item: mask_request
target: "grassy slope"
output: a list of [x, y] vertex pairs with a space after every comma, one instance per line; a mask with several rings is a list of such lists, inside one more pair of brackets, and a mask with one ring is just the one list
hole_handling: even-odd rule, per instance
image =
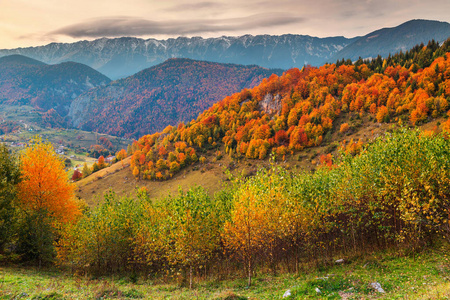
[[[236, 167], [232, 174], [248, 174], [253, 172], [261, 166], [269, 164], [268, 159], [264, 161], [247, 159], [243, 158], [239, 161], [233, 161], [225, 154], [222, 160], [214, 162], [213, 150], [209, 153], [202, 153], [208, 159], [205, 165], [198, 163], [185, 169], [171, 179], [163, 182], [142, 180], [138, 181], [135, 180], [129, 167], [129, 158], [123, 162], [102, 170], [78, 182], [77, 196], [85, 200], [89, 205], [93, 205], [110, 189], [120, 196], [133, 195], [137, 187], [146, 187], [151, 198], [157, 198], [177, 193], [179, 186], [185, 190], [194, 185], [204, 186], [211, 195], [222, 188], [227, 177], [224, 172], [225, 168], [234, 163]], [[340, 142], [344, 140], [348, 142], [352, 139], [357, 142], [360, 138], [366, 143], [393, 127], [397, 124], [375, 123], [366, 117], [362, 120], [354, 119], [350, 122], [348, 118], [339, 120], [337, 124], [347, 122], [356, 129], [344, 135], [336, 131], [332, 134], [330, 141], [319, 147], [308, 148], [287, 158], [286, 162], [278, 162], [288, 168], [311, 169], [318, 163], [320, 155], [328, 153], [331, 144]], [[437, 124], [438, 120], [422, 125], [423, 129], [431, 129]], [[221, 149], [222, 153], [226, 152]], [[335, 128], [339, 128], [338, 124]]]
[[146, 187], [150, 197], [158, 198], [172, 194], [176, 194], [179, 186], [185, 190], [194, 185], [200, 185], [207, 189], [212, 194], [220, 188], [222, 183], [226, 178], [222, 166], [226, 163], [226, 159], [210, 164], [211, 170], [205, 170], [210, 167], [202, 164], [196, 171], [192, 166], [169, 180], [160, 182], [143, 180], [139, 181], [135, 180], [129, 167], [130, 163], [130, 157], [123, 161], [101, 170], [77, 182], [77, 196], [85, 200], [88, 205], [95, 205], [101, 198], [104, 193], [110, 190], [114, 191], [117, 195], [121, 196], [134, 195], [136, 188]]
[[[193, 290], [181, 287], [175, 283], [167, 283], [165, 279], [152, 280], [140, 277], [136, 283], [132, 283], [129, 277], [115, 278], [89, 278], [81, 276], [71, 276], [57, 270], [38, 271], [32, 268], [0, 267], [0, 299], [159, 299], [281, 299], [284, 293], [289, 289], [292, 295], [289, 299], [450, 299], [450, 260], [448, 256], [449, 244], [445, 246], [437, 247], [418, 254], [414, 257], [405, 255], [401, 256], [388, 252], [376, 252], [349, 259], [344, 257], [345, 263], [341, 265], [335, 264], [317, 269], [304, 265], [300, 274], [265, 275], [254, 279], [252, 287], [246, 288], [246, 281], [241, 274], [230, 275], [229, 279], [220, 281], [213, 278], [208, 278], [200, 281]], [[374, 291], [369, 285], [373, 282], [379, 282], [386, 293], [382, 294]], [[321, 294], [316, 293], [316, 287], [320, 290]]]

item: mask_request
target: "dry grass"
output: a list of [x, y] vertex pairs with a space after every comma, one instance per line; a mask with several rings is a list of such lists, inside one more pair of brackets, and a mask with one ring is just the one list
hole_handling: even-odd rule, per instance
[[77, 182], [77, 196], [86, 201], [87, 205], [95, 205], [101, 198], [104, 193], [112, 189], [117, 195], [122, 196], [133, 195], [138, 188], [145, 187], [151, 198], [159, 198], [177, 193], [180, 186], [184, 191], [195, 185], [203, 186], [211, 195], [221, 188], [226, 179], [223, 169], [225, 159], [217, 162], [212, 162], [207, 165], [196, 164], [187, 168], [169, 180], [165, 181], [159, 181], [137, 180], [134, 178], [130, 169], [130, 157], [123, 161], [101, 170]]
[[[262, 161], [243, 158], [239, 160], [233, 160], [226, 155], [220, 161], [214, 161], [213, 151], [203, 154], [207, 159], [207, 164], [198, 163], [183, 170], [172, 178], [166, 181], [135, 180], [130, 169], [130, 157], [107, 168], [101, 170], [77, 182], [77, 196], [84, 200], [91, 206], [97, 204], [105, 192], [111, 190], [120, 196], [134, 195], [137, 188], [145, 187], [151, 198], [159, 198], [177, 193], [180, 186], [184, 191], [195, 185], [202, 186], [212, 195], [226, 184], [227, 177], [223, 170], [231, 165], [235, 166], [232, 170], [233, 175], [242, 174], [246, 176], [254, 174], [258, 168], [270, 165], [269, 159]], [[352, 140], [356, 141], [360, 139], [367, 143], [380, 136], [385, 132], [399, 126], [395, 123], [375, 123], [368, 115], [360, 119], [354, 116], [350, 121], [348, 114], [345, 118], [340, 117], [335, 123], [335, 128], [339, 128], [340, 124], [348, 122], [351, 126], [350, 132], [343, 134], [336, 129], [322, 146], [318, 147], [308, 148], [291, 156], [287, 156], [285, 161], [276, 163], [284, 166], [289, 169], [300, 170], [311, 170], [317, 167], [320, 155], [329, 153], [331, 148], [334, 154], [338, 148], [332, 149], [330, 145]], [[421, 129], [431, 130], [444, 119], [438, 119], [423, 125]], [[226, 152], [221, 148], [222, 153]]]

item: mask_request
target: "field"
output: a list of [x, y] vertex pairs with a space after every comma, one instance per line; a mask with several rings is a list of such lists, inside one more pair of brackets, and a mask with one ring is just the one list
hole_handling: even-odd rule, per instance
[[189, 168], [167, 181], [159, 181], [135, 180], [129, 167], [130, 163], [130, 157], [109, 167], [101, 170], [77, 182], [77, 188], [76, 192], [77, 196], [84, 200], [91, 206], [96, 204], [101, 198], [104, 193], [110, 190], [114, 191], [118, 196], [124, 196], [133, 195], [138, 188], [145, 187], [152, 198], [157, 198], [177, 194], [179, 186], [185, 190], [195, 185], [203, 186], [212, 194], [221, 188], [223, 183], [227, 178], [223, 171], [223, 167], [227, 159], [198, 168], [194, 167]]
[[[227, 280], [208, 278], [197, 279], [195, 287], [191, 290], [177, 284], [175, 279], [167, 278], [150, 279], [143, 276], [101, 277], [73, 276], [60, 270], [55, 269], [39, 271], [30, 267], [0, 267], [0, 299], [281, 299], [289, 289], [291, 296], [284, 299], [450, 299], [450, 262], [447, 254], [449, 249], [448, 245], [433, 248], [414, 255], [401, 255], [396, 251], [375, 252], [344, 259], [344, 264], [339, 264], [331, 262], [329, 266], [321, 266], [314, 268], [305, 264], [300, 274], [287, 274], [256, 276], [254, 283], [250, 288], [246, 288], [246, 281], [241, 274], [229, 275]], [[370, 285], [375, 282], [379, 283], [385, 293], [376, 292]]]

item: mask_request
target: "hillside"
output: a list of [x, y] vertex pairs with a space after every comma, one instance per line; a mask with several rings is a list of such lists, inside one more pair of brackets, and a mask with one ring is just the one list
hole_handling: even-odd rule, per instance
[[[177, 194], [180, 187], [184, 190], [188, 190], [191, 186], [201, 186], [212, 196], [217, 192], [229, 185], [229, 175], [246, 177], [254, 175], [258, 169], [270, 167], [271, 163], [268, 159], [264, 160], [256, 160], [244, 158], [234, 159], [227, 155], [218, 160], [214, 157], [216, 152], [211, 150], [202, 154], [208, 159], [204, 164], [199, 162], [185, 168], [170, 179], [161, 181], [151, 180], [139, 180], [135, 178], [131, 169], [131, 157], [99, 171], [77, 182], [76, 195], [92, 207], [97, 206], [105, 194], [112, 191], [119, 196], [134, 196], [139, 188], [145, 188], [150, 198], [157, 199]], [[336, 156], [342, 144], [352, 145], [352, 141], [361, 141], [365, 144], [369, 143], [376, 137], [381, 136], [385, 133], [399, 127], [399, 124], [375, 123], [367, 117], [363, 119], [346, 120], [353, 129], [345, 134], [334, 132], [328, 143], [315, 147], [301, 150], [294, 156], [287, 156], [284, 161], [275, 162], [275, 164], [296, 172], [316, 170], [320, 163], [320, 157], [331, 154]], [[422, 130], [431, 131], [435, 129], [437, 124], [445, 122], [445, 118], [440, 118], [431, 122], [418, 125]], [[224, 152], [223, 145], [219, 151]]]
[[[141, 137], [133, 146], [133, 154], [131, 165], [134, 174], [139, 178], [163, 180], [170, 178], [186, 166], [195, 163], [208, 150], [218, 150], [216, 156], [227, 154], [234, 158], [265, 159], [272, 153], [277, 159], [282, 160], [304, 149], [330, 143], [333, 133], [338, 131], [342, 134], [353, 131], [355, 126], [349, 125], [346, 120], [362, 119], [366, 116], [379, 123], [397, 122], [414, 126], [446, 115], [449, 108], [450, 84], [450, 43], [448, 40], [441, 48], [435, 43], [431, 43], [426, 47], [416, 47], [406, 54], [401, 53], [384, 61], [380, 58], [366, 63], [361, 62], [339, 65], [332, 64], [316, 68], [292, 69], [279, 76], [273, 75], [253, 89], [247, 89], [225, 98], [198, 116], [197, 120], [174, 127], [169, 126], [161, 132]], [[362, 145], [355, 142], [357, 148]]]
[[[205, 163], [198, 162], [185, 168], [168, 180], [161, 181], [149, 180], [136, 180], [130, 167], [131, 163], [131, 157], [99, 171], [77, 182], [76, 195], [86, 201], [89, 206], [96, 206], [106, 192], [112, 190], [119, 196], [135, 195], [137, 190], [144, 187], [152, 199], [156, 199], [177, 194], [180, 186], [184, 191], [195, 185], [203, 187], [211, 196], [229, 184], [229, 174], [236, 176], [253, 176], [260, 167], [269, 167], [271, 163], [267, 160], [254, 160], [243, 157], [236, 159], [226, 155], [219, 159], [215, 159], [217, 150], [210, 150], [201, 154], [208, 159]], [[374, 137], [379, 136], [391, 128], [391, 124], [377, 124], [366, 118], [362, 120], [355, 120], [350, 122], [354, 130], [343, 135], [336, 131], [331, 138], [334, 142], [298, 152], [295, 156], [287, 157], [285, 161], [279, 161], [275, 163], [287, 169], [299, 171], [304, 170], [313, 170], [317, 168], [320, 156], [337, 152], [339, 147], [335, 147], [339, 141], [357, 141], [361, 140], [366, 143], [370, 142]], [[436, 125], [436, 121], [422, 125], [424, 129], [431, 130]], [[222, 145], [219, 149], [223, 154], [225, 150]]]
[[44, 112], [50, 110], [49, 114], [58, 114], [63, 117], [67, 114], [70, 105], [73, 99], [89, 89], [109, 83], [110, 79], [91, 68], [85, 65], [79, 63], [69, 62], [62, 63], [55, 65], [49, 65], [33, 59], [19, 55], [13, 55], [0, 58], [0, 104], [17, 105], [30, 105]]
[[83, 94], [74, 100], [68, 114], [74, 127], [90, 131], [96, 131], [113, 135], [138, 138], [146, 133], [160, 131], [168, 125], [189, 121], [206, 109], [226, 96], [247, 88], [255, 87], [263, 79], [274, 73], [281, 74], [282, 70], [271, 70], [255, 66], [247, 66], [196, 61], [188, 59], [171, 59], [161, 64], [145, 70], [127, 78], [111, 82], [110, 84], [94, 89]]
[[422, 20], [412, 20], [392, 28], [384, 28], [370, 33], [362, 37], [360, 37], [337, 53], [333, 55], [329, 62], [335, 62], [343, 58], [355, 61], [360, 57], [364, 59], [367, 58], [374, 58], [378, 56], [386, 57], [390, 54], [392, 55], [401, 51], [405, 52], [413, 47], [417, 44], [426, 43], [431, 40], [442, 43], [450, 37], [450, 24], [445, 22]]
[[[302, 70], [291, 70], [280, 77], [273, 76], [252, 90], [246, 90], [226, 98], [199, 116], [197, 120], [176, 128], [168, 127], [164, 132], [142, 137], [132, 147], [134, 154], [126, 163], [126, 167], [114, 171], [106, 169], [102, 173], [85, 178], [79, 183], [78, 195], [92, 204], [96, 203], [95, 199], [111, 188], [120, 195], [134, 194], [136, 186], [146, 187], [152, 199], [176, 193], [178, 184], [186, 189], [194, 184], [202, 185], [212, 194], [220, 189], [223, 182], [227, 180], [226, 169], [236, 175], [251, 175], [260, 167], [269, 165], [268, 158], [272, 152], [278, 163], [289, 169], [308, 170], [317, 168], [320, 163], [327, 161], [329, 154], [336, 155], [339, 148], [351, 153], [357, 153], [363, 144], [367, 144], [374, 138], [400, 124], [419, 126], [425, 130], [433, 131], [450, 127], [446, 119], [448, 104], [449, 84], [448, 61], [449, 41], [442, 46], [432, 43], [425, 47], [417, 47], [384, 60], [377, 59], [354, 65], [327, 66]], [[262, 98], [251, 103], [249, 94]], [[348, 81], [347, 85], [334, 83], [329, 80]], [[291, 87], [292, 81], [297, 75], [297, 86]], [[256, 138], [264, 133], [266, 139]], [[378, 69], [382, 74], [374, 72]]]

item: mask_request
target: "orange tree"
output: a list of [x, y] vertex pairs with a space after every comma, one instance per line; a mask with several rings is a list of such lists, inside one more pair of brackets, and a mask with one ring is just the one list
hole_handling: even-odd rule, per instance
[[51, 261], [53, 257], [53, 242], [62, 226], [75, 220], [78, 215], [80, 215], [80, 211], [74, 196], [74, 186], [69, 182], [67, 174], [64, 169], [64, 164], [62, 160], [55, 152], [51, 144], [37, 138], [31, 141], [29, 145], [20, 156], [20, 171], [21, 181], [18, 186], [18, 203], [23, 213], [22, 223], [19, 235], [19, 251], [23, 254], [25, 259], [37, 260], [40, 266], [42, 262]]

